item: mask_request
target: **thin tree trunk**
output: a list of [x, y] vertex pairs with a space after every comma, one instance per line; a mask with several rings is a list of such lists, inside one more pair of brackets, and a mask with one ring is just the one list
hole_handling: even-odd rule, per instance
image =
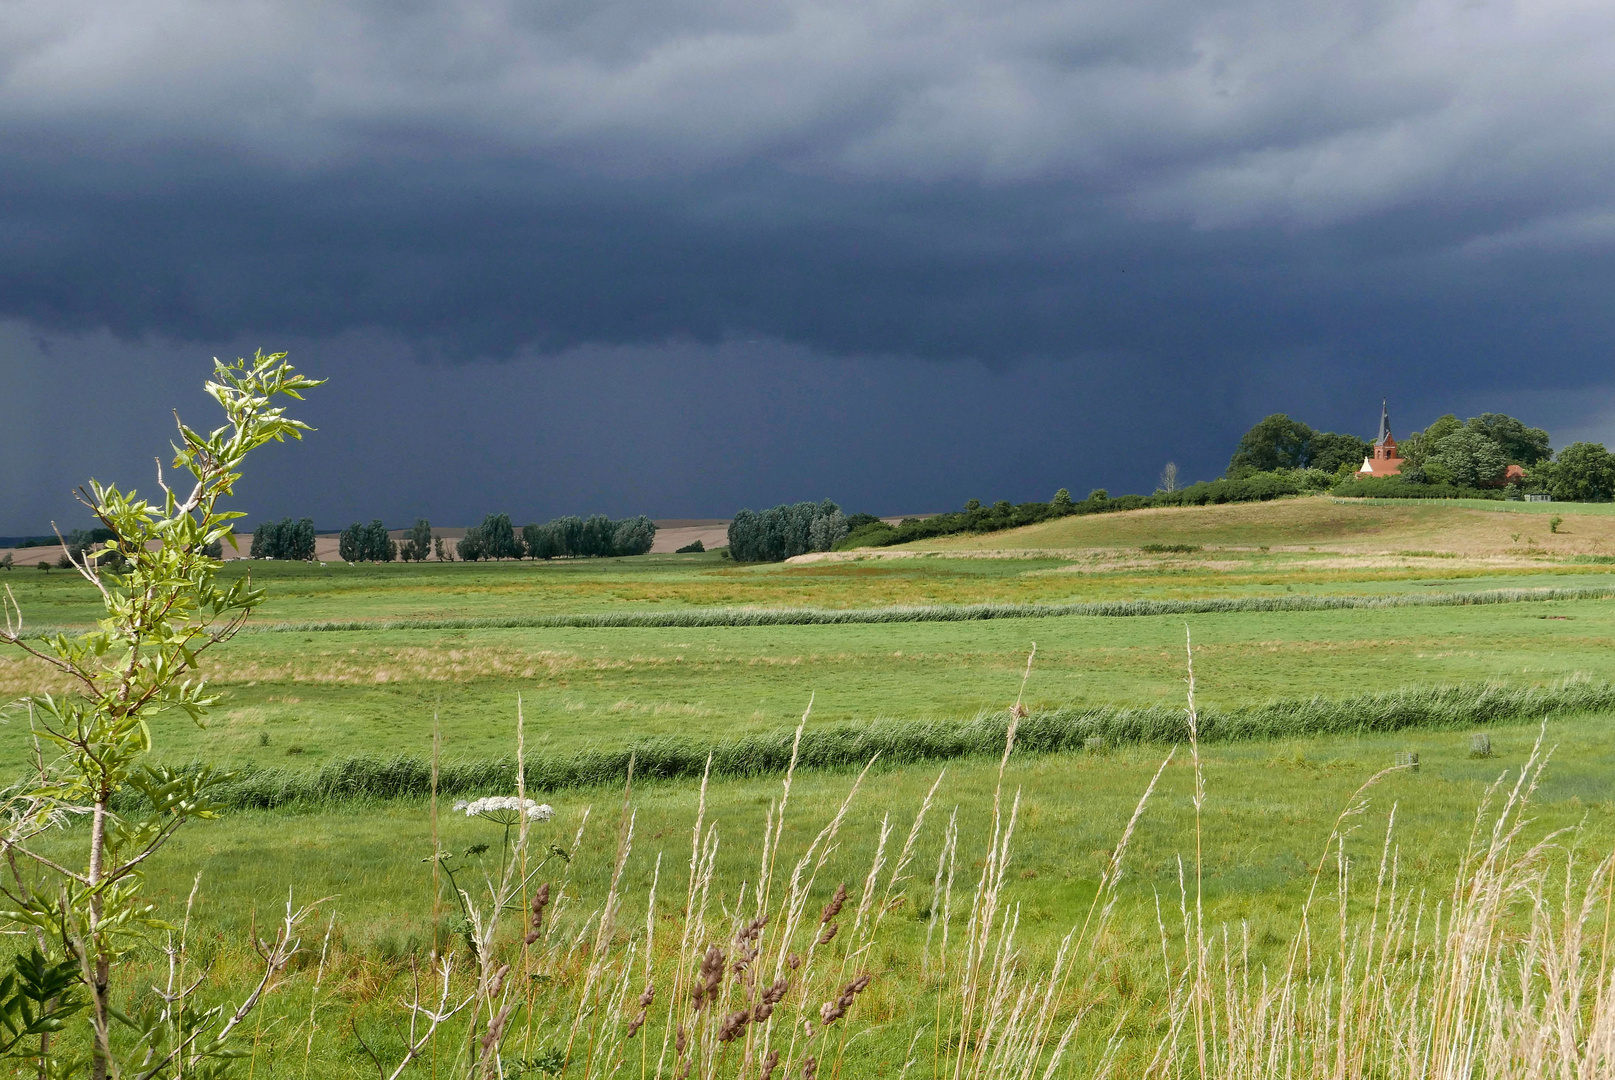
[[102, 880], [108, 793], [99, 794], [93, 813], [88, 881], [91, 892], [90, 910], [92, 923], [84, 947], [94, 950], [94, 975], [92, 987], [92, 1018], [97, 1045], [92, 1056], [92, 1080], [107, 1080], [110, 1062], [110, 1042], [108, 993], [110, 977], [110, 960], [99, 944], [98, 929], [103, 910], [103, 903], [97, 888]]

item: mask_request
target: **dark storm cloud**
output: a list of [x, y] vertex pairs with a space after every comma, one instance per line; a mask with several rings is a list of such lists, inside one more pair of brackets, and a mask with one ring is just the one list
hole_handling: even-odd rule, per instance
[[[75, 334], [224, 347], [295, 339], [338, 358], [357, 335], [424, 362], [489, 360], [601, 370], [600, 348], [637, 347], [645, 380], [672, 388], [681, 343], [788, 381], [812, 357], [886, 366], [869, 393], [888, 408], [947, 413], [960, 383], [924, 377], [924, 365], [974, 358], [1003, 375], [1029, 363], [1061, 386], [1050, 398], [1082, 421], [1071, 457], [1145, 487], [1153, 474], [1122, 448], [1165, 410], [1199, 407], [1175, 422], [1202, 472], [1218, 467], [1228, 435], [1272, 407], [1311, 407], [1319, 424], [1354, 424], [1359, 395], [1397, 394], [1412, 412], [1462, 398], [1504, 408], [1513, 389], [1551, 394], [1607, 382], [1615, 260], [1615, 130], [1608, 124], [1615, 11], [1606, 5], [1359, 0], [1350, 4], [1127, 2], [916, 3], [912, 0], [296, 4], [27, 0], [0, 10], [0, 310], [69, 357]], [[988, 426], [1011, 423], [1011, 397], [976, 387]], [[1000, 452], [981, 479], [1017, 483], [1025, 469]], [[727, 506], [737, 481], [716, 479], [690, 499]], [[772, 362], [724, 350], [751, 336], [776, 345]], [[829, 470], [862, 475], [844, 447]]]

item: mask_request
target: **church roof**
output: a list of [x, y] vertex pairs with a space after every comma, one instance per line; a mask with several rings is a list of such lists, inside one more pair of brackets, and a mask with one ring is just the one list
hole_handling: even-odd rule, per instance
[[1375, 441], [1376, 445], [1384, 445], [1391, 436], [1388, 418], [1388, 401], [1382, 398], [1382, 414], [1380, 422], [1378, 435]]

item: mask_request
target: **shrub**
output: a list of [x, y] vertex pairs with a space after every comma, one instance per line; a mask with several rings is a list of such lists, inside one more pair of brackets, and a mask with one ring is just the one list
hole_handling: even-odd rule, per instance
[[1357, 478], [1331, 488], [1331, 495], [1343, 497], [1369, 498], [1470, 499], [1503, 499], [1503, 491], [1496, 489], [1467, 488], [1445, 483], [1421, 483], [1405, 480], [1399, 477]]
[[702, 553], [706, 550], [702, 540], [698, 539], [675, 550], [675, 553], [681, 554], [690, 553]]
[[[159, 1009], [139, 1004], [143, 981], [126, 957], [156, 954], [172, 941], [143, 880], [146, 862], [190, 819], [216, 817], [222, 806], [213, 795], [223, 776], [210, 768], [178, 772], [160, 764], [152, 743], [156, 717], [177, 712], [200, 724], [217, 699], [198, 677], [198, 655], [236, 635], [264, 592], [219, 581], [222, 565], [204, 550], [227, 534], [235, 516], [218, 505], [233, 490], [244, 456], [270, 441], [300, 438], [305, 425], [285, 417], [273, 399], [319, 384], [294, 374], [281, 355], [261, 355], [216, 369], [207, 391], [223, 408], [229, 423], [206, 434], [180, 424], [174, 467], [192, 472], [197, 483], [184, 501], [171, 494], [155, 504], [93, 481], [78, 494], [115, 535], [107, 547], [78, 561], [78, 571], [100, 592], [106, 616], [91, 630], [34, 644], [20, 636], [20, 625], [8, 620], [0, 640], [72, 677], [72, 692], [28, 698], [34, 746], [50, 746], [25, 784], [5, 790], [4, 845], [13, 880], [5, 889], [8, 927], [30, 927], [31, 956], [0, 981], [0, 1011], [7, 1032], [0, 1053], [13, 1060], [13, 1071], [49, 1076], [218, 1076], [237, 1052], [228, 1042], [231, 1031], [280, 980], [297, 947], [297, 925], [309, 913], [288, 908], [279, 933], [253, 943], [261, 962], [256, 988], [237, 1005], [189, 1010], [170, 994]], [[113, 551], [131, 567], [111, 578], [101, 572]], [[40, 838], [50, 844], [48, 857], [33, 851]], [[186, 988], [186, 994], [209, 981], [204, 974]], [[85, 821], [84, 828], [62, 829], [68, 821]], [[69, 1032], [53, 1046], [53, 1033]]]

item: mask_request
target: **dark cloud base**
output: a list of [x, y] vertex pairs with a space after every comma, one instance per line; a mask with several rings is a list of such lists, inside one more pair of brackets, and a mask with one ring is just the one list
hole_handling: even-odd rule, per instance
[[[27, 532], [71, 511], [62, 495], [87, 474], [150, 482], [127, 463], [165, 445], [168, 407], [191, 403], [208, 355], [287, 345], [333, 385], [309, 406], [322, 431], [306, 449], [275, 451], [255, 481], [254, 514], [313, 514], [323, 527], [357, 518], [468, 520], [496, 507], [526, 518], [592, 510], [691, 517], [822, 495], [880, 513], [947, 509], [969, 498], [1047, 498], [1056, 487], [1149, 490], [1168, 457], [1194, 476], [1215, 475], [1242, 429], [1268, 411], [1294, 411], [1318, 426], [1370, 433], [1383, 394], [1409, 424], [1466, 401], [1508, 410], [1513, 391], [1571, 389], [1608, 382], [1615, 260], [1606, 248], [1476, 247], [1509, 217], [1496, 208], [1408, 208], [1332, 228], [1211, 230], [1130, 217], [1107, 192], [1034, 184], [839, 182], [759, 165], [669, 180], [585, 179], [536, 162], [438, 154], [302, 172], [185, 144], [99, 157], [92, 139], [61, 147], [37, 136], [19, 141], [0, 168], [0, 317], [17, 321], [5, 364], [16, 399], [30, 402], [1, 442], [34, 470], [8, 470], [0, 532]], [[120, 414], [94, 440], [81, 437], [87, 404]]]

